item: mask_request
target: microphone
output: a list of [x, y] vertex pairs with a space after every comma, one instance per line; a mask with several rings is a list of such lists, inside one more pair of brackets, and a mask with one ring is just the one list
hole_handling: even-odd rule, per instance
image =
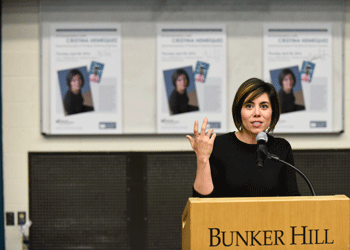
[[256, 137], [257, 145], [258, 143], [257, 150], [257, 166], [261, 168], [262, 168], [264, 164], [264, 159], [265, 161], [268, 152], [266, 146], [266, 144], [268, 140], [267, 134], [264, 132], [259, 132]]

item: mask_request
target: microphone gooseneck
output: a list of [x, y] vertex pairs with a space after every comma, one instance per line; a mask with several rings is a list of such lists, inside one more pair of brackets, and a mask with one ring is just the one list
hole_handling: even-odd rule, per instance
[[311, 183], [305, 175], [297, 168], [291, 164], [285, 161], [281, 160], [278, 156], [271, 154], [267, 152], [267, 158], [270, 159], [281, 162], [282, 163], [292, 168], [303, 177], [304, 180], [306, 181], [313, 196], [316, 196], [316, 194], [313, 187]]
[[257, 134], [256, 138], [257, 144], [258, 142], [257, 153], [257, 158], [258, 158], [257, 162], [257, 166], [259, 167], [263, 167], [264, 161], [266, 158], [280, 162], [290, 167], [295, 170], [298, 174], [300, 174], [307, 183], [311, 191], [313, 196], [316, 196], [316, 194], [313, 187], [311, 183], [305, 175], [297, 168], [291, 164], [287, 162], [282, 160], [277, 156], [269, 153], [266, 146], [266, 143], [268, 139], [267, 135], [265, 132], [261, 132]]

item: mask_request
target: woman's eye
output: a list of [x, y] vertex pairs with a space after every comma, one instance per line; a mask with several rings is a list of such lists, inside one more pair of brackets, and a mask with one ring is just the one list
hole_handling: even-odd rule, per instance
[[247, 109], [251, 109], [253, 106], [250, 104], [246, 104], [246, 107]]
[[267, 104], [263, 104], [261, 107], [261, 108], [266, 109], [268, 108], [268, 105]]

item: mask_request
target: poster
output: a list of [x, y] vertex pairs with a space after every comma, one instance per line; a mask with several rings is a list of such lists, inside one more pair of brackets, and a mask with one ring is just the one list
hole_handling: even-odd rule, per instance
[[111, 23], [89, 24], [70, 23], [68, 24], [51, 24], [50, 47], [50, 124], [47, 134], [113, 134], [122, 133], [122, 95], [121, 90], [122, 84], [121, 79], [121, 29], [119, 24]]
[[227, 83], [226, 74], [226, 30], [225, 25], [219, 24], [157, 24], [157, 133], [193, 133], [194, 121], [198, 120], [200, 125], [206, 116], [209, 119], [207, 129], [213, 128], [216, 133], [226, 132], [227, 128], [226, 113], [226, 87]]
[[277, 91], [281, 102], [281, 114], [280, 119], [275, 129], [275, 133], [306, 133], [333, 132], [333, 93], [332, 70], [332, 33], [330, 24], [296, 24], [274, 23], [274, 24], [264, 24], [264, 79], [273, 84]]

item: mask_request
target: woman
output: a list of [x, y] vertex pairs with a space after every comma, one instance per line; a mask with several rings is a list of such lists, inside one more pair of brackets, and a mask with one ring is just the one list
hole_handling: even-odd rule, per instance
[[[266, 159], [264, 167], [259, 169], [256, 165], [257, 151], [256, 135], [260, 132], [265, 131], [273, 131], [279, 119], [280, 113], [280, 106], [277, 93], [274, 87], [270, 84], [256, 78], [251, 78], [244, 82], [239, 88], [233, 101], [232, 110], [233, 119], [238, 131], [222, 135], [217, 137], [212, 129], [205, 133], [208, 120], [206, 117], [203, 123], [199, 134], [198, 128], [198, 121], [195, 122], [194, 129], [194, 138], [188, 135], [187, 136], [197, 157], [197, 170], [196, 177], [193, 188], [193, 197], [247, 197], [270, 196], [287, 196], [300, 195], [297, 185], [295, 172], [281, 163]], [[269, 152], [294, 165], [292, 150], [290, 145], [286, 140], [268, 135], [268, 141], [266, 145]]]
[[79, 70], [75, 69], [69, 71], [66, 77], [66, 81], [69, 88], [64, 98], [64, 107], [67, 114], [68, 115], [84, 112], [93, 110], [93, 108], [89, 106], [85, 106], [84, 103], [83, 105], [84, 101], [81, 91], [81, 89], [84, 85], [84, 78], [82, 74]]
[[189, 98], [187, 94], [187, 88], [189, 85], [190, 81], [189, 77], [187, 73], [184, 69], [178, 69], [173, 73], [172, 77], [172, 81], [173, 85], [175, 88], [171, 94], [169, 99], [169, 103], [172, 114], [178, 114], [186, 112], [194, 111], [198, 110], [198, 107], [191, 105], [189, 105]]
[[296, 78], [292, 70], [288, 68], [286, 68], [281, 71], [278, 78], [281, 88], [279, 92], [279, 97], [281, 105], [281, 113], [286, 113], [294, 111], [303, 110], [306, 108], [302, 105], [297, 105], [295, 102], [296, 99], [293, 90], [294, 85], [295, 86], [296, 82]]

